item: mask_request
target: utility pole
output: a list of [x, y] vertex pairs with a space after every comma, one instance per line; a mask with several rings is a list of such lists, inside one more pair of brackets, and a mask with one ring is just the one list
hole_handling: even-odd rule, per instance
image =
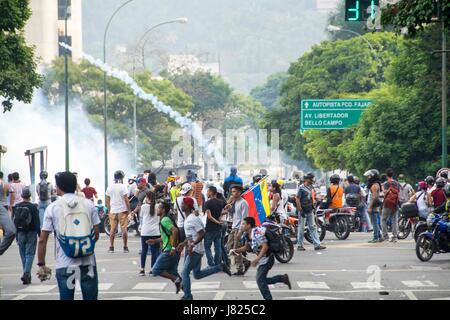
[[[64, 47], [64, 57], [65, 79], [65, 170], [69, 172], [69, 102], [68, 95], [69, 97], [68, 86], [68, 49]], [[68, 45], [67, 28], [68, 12], [69, 14], [68, 0], [66, 0], [65, 3], [65, 38], [64, 40], [67, 46]]]

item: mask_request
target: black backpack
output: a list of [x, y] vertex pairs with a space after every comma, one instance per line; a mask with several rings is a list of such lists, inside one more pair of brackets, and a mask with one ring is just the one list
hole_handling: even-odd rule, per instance
[[14, 224], [18, 232], [25, 232], [30, 230], [32, 220], [32, 216], [29, 208], [24, 206], [18, 206], [14, 208]]
[[350, 207], [359, 207], [361, 202], [360, 199], [360, 195], [355, 193], [350, 193], [346, 195], [346, 204]]
[[283, 240], [283, 236], [279, 233], [269, 228], [266, 228], [266, 230], [265, 235], [268, 241], [269, 249], [270, 253], [279, 253], [283, 251], [285, 245]]
[[39, 184], [39, 200], [43, 202], [45, 202], [49, 200], [49, 183], [44, 181]]

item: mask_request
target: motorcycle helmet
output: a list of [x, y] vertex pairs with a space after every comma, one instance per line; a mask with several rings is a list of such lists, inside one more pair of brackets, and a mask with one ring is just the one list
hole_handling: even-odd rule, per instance
[[435, 183], [435, 179], [431, 176], [427, 176], [425, 179], [425, 182], [429, 185], [433, 185]]
[[330, 176], [330, 183], [335, 184], [339, 184], [341, 179], [340, 180], [340, 176], [336, 174], [334, 174]]
[[446, 180], [443, 178], [441, 177], [437, 179], [436, 182], [436, 187], [441, 188], [443, 188], [446, 184]]
[[355, 176], [353, 176], [354, 183], [359, 185], [360, 184], [360, 180], [359, 177]]
[[48, 174], [47, 171], [43, 171], [40, 173], [40, 177], [43, 181], [44, 180], [48, 178]]
[[444, 188], [444, 192], [447, 198], [450, 197], [450, 184], [447, 184]]
[[314, 182], [314, 179], [315, 177], [313, 173], [307, 173], [307, 174], [303, 176], [303, 180], [312, 180], [310, 181]]
[[120, 170], [119, 170], [115, 172], [114, 175], [114, 179], [117, 180], [123, 180], [125, 176], [124, 172]]
[[347, 178], [347, 181], [350, 183], [355, 183], [355, 180], [353, 175], [349, 175]]

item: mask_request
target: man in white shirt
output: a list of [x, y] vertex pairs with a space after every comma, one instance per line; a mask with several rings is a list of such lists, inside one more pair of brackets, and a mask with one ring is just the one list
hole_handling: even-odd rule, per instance
[[124, 247], [123, 248], [124, 254], [129, 252], [127, 245], [128, 236], [127, 232], [128, 226], [128, 215], [130, 212], [130, 205], [128, 197], [128, 189], [123, 183], [124, 175], [123, 171], [116, 171], [114, 175], [115, 184], [109, 186], [106, 192], [106, 205], [109, 213], [110, 227], [110, 247], [108, 251], [110, 253], [114, 253], [114, 242], [117, 225], [120, 223]]
[[[97, 300], [98, 292], [98, 280], [95, 255], [94, 252], [90, 255], [78, 258], [72, 258], [66, 255], [57, 238], [60, 234], [60, 219], [64, 214], [64, 209], [58, 201], [49, 205], [45, 211], [44, 216], [44, 220], [38, 245], [38, 264], [39, 268], [38, 277], [43, 281], [48, 279], [52, 271], [45, 264], [46, 249], [48, 240], [50, 233], [55, 233], [56, 251], [56, 276], [61, 300], [73, 300], [75, 291], [75, 280], [79, 281], [82, 293], [83, 300]], [[95, 237], [94, 244], [98, 240], [100, 220], [92, 202], [76, 195], [77, 181], [75, 176], [69, 172], [62, 172], [55, 175], [57, 193], [69, 208], [75, 208], [81, 204], [81, 208], [87, 211], [90, 220], [94, 228]], [[81, 247], [82, 251], [90, 248]]]
[[180, 232], [179, 237], [179, 241], [182, 242], [185, 240], [184, 226], [184, 222], [187, 215], [186, 214], [183, 210], [183, 202], [186, 197], [189, 197], [193, 199], [194, 203], [194, 207], [195, 215], [198, 215], [199, 210], [197, 200], [192, 196], [193, 192], [192, 184], [188, 183], [184, 183], [186, 184], [183, 184], [180, 192], [180, 196], [176, 199], [175, 208], [175, 209], [177, 213], [177, 225], [179, 229]]

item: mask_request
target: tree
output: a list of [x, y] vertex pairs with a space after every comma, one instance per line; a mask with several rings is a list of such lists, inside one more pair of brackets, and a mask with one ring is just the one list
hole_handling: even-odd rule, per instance
[[439, 18], [439, 10], [441, 10], [445, 28], [448, 29], [450, 25], [450, 0], [418, 0], [412, 1], [406, 0], [402, 0], [394, 4], [388, 5], [382, 9], [382, 23], [385, 25], [392, 25], [397, 33], [400, 33], [403, 28], [407, 28], [409, 34], [412, 36], [416, 35], [419, 31], [424, 31], [427, 26], [433, 22], [434, 18]]
[[[129, 87], [119, 80], [111, 77], [107, 77], [107, 96], [109, 131], [109, 136], [112, 141], [120, 141], [131, 147], [133, 143], [133, 107], [135, 100], [137, 107], [138, 151], [138, 165], [142, 168], [151, 167], [151, 161], [157, 160], [164, 161], [170, 157], [174, 142], [171, 142], [171, 133], [179, 126], [166, 115], [159, 112], [148, 102], [137, 98]], [[83, 60], [78, 64], [70, 62], [69, 69], [70, 96], [75, 100], [80, 100], [92, 121], [100, 127], [103, 120], [103, 102], [102, 87], [103, 71]], [[153, 93], [163, 102], [183, 114], [189, 113], [193, 105], [191, 98], [182, 91], [178, 89], [168, 80], [152, 80], [151, 73], [146, 72], [136, 74], [136, 81], [144, 91]], [[59, 105], [63, 96], [61, 90], [64, 77], [63, 59], [56, 59], [47, 74], [43, 87], [43, 91], [54, 105]]]
[[34, 49], [26, 45], [23, 33], [25, 25], [31, 14], [28, 0], [9, 0], [0, 2], [0, 96], [6, 99], [1, 103], [5, 112], [11, 110], [14, 99], [28, 103], [32, 101], [33, 91], [41, 84], [41, 78], [36, 71], [36, 63], [34, 60]]
[[316, 166], [324, 165], [327, 169], [332, 162], [337, 168], [342, 165], [342, 161], [328, 161], [336, 157], [334, 150], [323, 146], [329, 146], [329, 140], [338, 145], [350, 137], [347, 133], [342, 135], [327, 131], [320, 131], [320, 133], [308, 133], [303, 136], [299, 134], [300, 124], [300, 100], [305, 99], [317, 98], [315, 99], [337, 98], [343, 95], [356, 94], [367, 92], [378, 87], [380, 83], [384, 81], [384, 67], [390, 64], [397, 49], [398, 38], [389, 33], [365, 34], [366, 39], [371, 43], [376, 52], [372, 52], [365, 42], [359, 38], [331, 42], [327, 41], [313, 47], [311, 52], [305, 54], [292, 64], [288, 71], [289, 77], [285, 80], [281, 90], [281, 100], [282, 108], [274, 110], [267, 115], [264, 124], [265, 128], [280, 128], [280, 147], [295, 159], [301, 160], [308, 156]]
[[270, 111], [281, 106], [279, 98], [282, 85], [288, 77], [287, 73], [283, 72], [279, 72], [270, 76], [269, 77], [264, 85], [255, 88], [249, 93], [253, 98], [261, 103], [266, 109]]

